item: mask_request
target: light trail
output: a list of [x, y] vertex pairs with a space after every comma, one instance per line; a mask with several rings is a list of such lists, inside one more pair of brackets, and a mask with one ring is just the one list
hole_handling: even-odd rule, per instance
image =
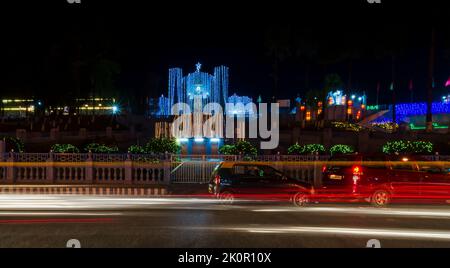
[[272, 208], [266, 209], [255, 209], [251, 211], [255, 212], [278, 213], [312, 213], [353, 214], [361, 215], [384, 216], [396, 216], [413, 217], [450, 218], [450, 208], [446, 210], [440, 209], [407, 208], [402, 209], [400, 208], [349, 208], [327, 207], [318, 207], [314, 208], [290, 208], [276, 209]]
[[323, 235], [330, 235], [359, 236], [375, 238], [419, 239], [436, 240], [450, 240], [450, 231], [421, 230], [405, 229], [392, 229], [370, 228], [356, 228], [334, 227], [318, 227], [302, 226], [280, 227], [273, 226], [273, 227], [219, 227], [187, 227], [181, 228], [177, 227], [177, 229], [183, 229], [207, 231], [232, 232], [245, 232], [257, 234], [300, 234]]

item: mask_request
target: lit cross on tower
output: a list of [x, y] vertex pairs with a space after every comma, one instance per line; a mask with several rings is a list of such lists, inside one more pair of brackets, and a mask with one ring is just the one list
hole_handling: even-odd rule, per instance
[[200, 72], [200, 70], [202, 65], [199, 61], [196, 65], [196, 71], [199, 72]]

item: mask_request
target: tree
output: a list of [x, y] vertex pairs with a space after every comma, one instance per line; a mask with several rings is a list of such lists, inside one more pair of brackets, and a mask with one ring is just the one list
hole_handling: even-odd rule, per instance
[[337, 74], [330, 74], [325, 77], [325, 80], [323, 90], [322, 90], [318, 92], [319, 96], [318, 96], [321, 101], [323, 101], [323, 111], [321, 115], [320, 116], [320, 126], [322, 127], [324, 126], [324, 122], [326, 118], [326, 111], [328, 106], [328, 102], [327, 97], [329, 92], [332, 91], [341, 90], [343, 85], [343, 83], [341, 77]]
[[118, 93], [115, 84], [115, 76], [120, 73], [120, 65], [113, 61], [102, 57], [98, 56], [93, 63], [91, 70], [91, 80], [92, 90], [93, 104], [95, 107], [95, 99], [97, 96], [102, 97], [117, 97]]
[[433, 27], [431, 31], [431, 43], [430, 47], [429, 64], [429, 70], [427, 88], [427, 102], [426, 125], [426, 131], [428, 132], [432, 132], [433, 128], [432, 104], [433, 102], [433, 93], [434, 81], [433, 83], [434, 77], [435, 55], [436, 54], [435, 49], [436, 51], [436, 31], [434, 27]]
[[282, 62], [292, 55], [291, 48], [291, 29], [289, 25], [273, 25], [267, 29], [265, 37], [265, 46], [267, 51], [267, 55], [272, 58], [272, 72], [271, 76], [273, 80], [273, 95], [278, 92], [279, 88], [279, 66], [281, 62]]

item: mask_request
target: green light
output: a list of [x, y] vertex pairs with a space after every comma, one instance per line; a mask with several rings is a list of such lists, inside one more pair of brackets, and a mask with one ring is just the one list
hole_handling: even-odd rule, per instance
[[[410, 125], [410, 129], [413, 130], [424, 130], [427, 128], [424, 126], [415, 126], [412, 122]], [[433, 123], [433, 128], [436, 129], [448, 129], [448, 126], [440, 125], [437, 123]]]

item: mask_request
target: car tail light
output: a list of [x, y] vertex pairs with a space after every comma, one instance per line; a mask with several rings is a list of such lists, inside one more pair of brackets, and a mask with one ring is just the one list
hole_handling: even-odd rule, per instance
[[361, 175], [362, 171], [361, 167], [357, 166], [356, 166], [354, 167], [353, 168], [353, 175]]
[[361, 174], [362, 176], [362, 168], [359, 166], [355, 166], [352, 168], [353, 176], [353, 183], [356, 184], [360, 179]]
[[216, 175], [215, 178], [215, 184], [217, 185], [221, 184], [220, 183], [221, 178], [220, 175]]

